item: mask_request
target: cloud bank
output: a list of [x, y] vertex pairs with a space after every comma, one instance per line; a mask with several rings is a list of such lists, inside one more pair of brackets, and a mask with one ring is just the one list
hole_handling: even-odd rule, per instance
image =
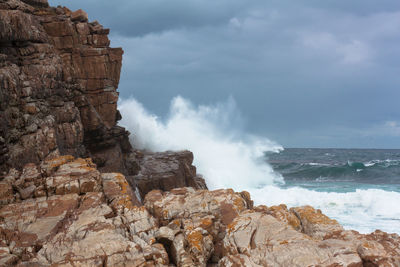
[[120, 86], [121, 96], [127, 98], [132, 95], [147, 107], [161, 117], [167, 114], [170, 101], [178, 94], [198, 104], [208, 104], [226, 100], [230, 96], [234, 98], [246, 121], [246, 126], [251, 132], [267, 136], [288, 147], [400, 147], [400, 141], [394, 133], [398, 124], [390, 127], [390, 122], [400, 121], [400, 110], [398, 106], [400, 78], [400, 2], [396, 0], [330, 1], [307, 0], [292, 1], [196, 0], [98, 1], [57, 0], [50, 3], [65, 5], [73, 9], [83, 8], [89, 15], [112, 29], [112, 46], [122, 46], [125, 50], [123, 70]]

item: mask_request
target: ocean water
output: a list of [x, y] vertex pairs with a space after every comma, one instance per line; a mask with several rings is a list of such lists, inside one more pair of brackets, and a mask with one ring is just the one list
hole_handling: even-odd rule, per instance
[[172, 99], [169, 113], [160, 118], [148, 111], [141, 103], [134, 99], [121, 100], [119, 106], [123, 118], [120, 124], [125, 127], [132, 133], [131, 140], [135, 147], [155, 151], [190, 149], [194, 154], [194, 164], [205, 179], [209, 189], [232, 188], [237, 191], [245, 190], [249, 192], [256, 205], [263, 204], [269, 206], [284, 203], [289, 207], [307, 205], [321, 209], [323, 213], [337, 220], [347, 229], [353, 229], [365, 234], [378, 229], [388, 232], [400, 233], [400, 150], [353, 150], [331, 149], [286, 149], [265, 137], [251, 134], [237, 119], [241, 115], [233, 99], [211, 105], [195, 105], [186, 99], [179, 96]]
[[400, 192], [400, 149], [318, 149], [296, 148], [287, 148], [279, 153], [265, 152], [265, 159], [272, 167], [284, 177], [285, 184], [282, 188], [300, 187], [321, 192], [340, 192], [342, 193], [353, 192], [358, 189], [378, 189], [390, 191]]
[[[279, 191], [285, 195], [285, 202], [292, 206], [309, 203], [315, 207], [320, 208], [324, 213], [337, 220], [348, 229], [355, 229], [365, 233], [378, 229], [390, 232], [400, 233], [400, 150], [396, 149], [321, 149], [287, 148], [278, 153], [266, 152], [264, 158], [273, 168], [283, 176], [284, 184], [279, 185]], [[258, 189], [265, 194], [266, 190]]]

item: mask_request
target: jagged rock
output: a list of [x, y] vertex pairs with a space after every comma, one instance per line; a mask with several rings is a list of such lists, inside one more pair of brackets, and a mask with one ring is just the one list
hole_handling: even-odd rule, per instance
[[[21, 172], [12, 168], [0, 183], [11, 186], [2, 191], [7, 198], [0, 206], [0, 266], [172, 266], [286, 266], [398, 266], [400, 259], [400, 236], [377, 231], [369, 235], [362, 235], [354, 231], [345, 231], [322, 213], [308, 206], [289, 209], [283, 205], [272, 207], [260, 206], [254, 207], [248, 192], [235, 193], [232, 189], [210, 191], [193, 189], [189, 187], [172, 189], [169, 193], [156, 190], [147, 193], [143, 207], [137, 198], [138, 192], [134, 192], [123, 175], [118, 173], [100, 173], [90, 159], [76, 159], [70, 156], [62, 156], [44, 161], [40, 164], [26, 164]], [[23, 195], [22, 190], [28, 190], [29, 194]]]
[[264, 212], [274, 217], [279, 220], [279, 221], [284, 222], [292, 227], [296, 230], [297, 230], [301, 231], [302, 227], [301, 222], [297, 216], [291, 211], [293, 210], [288, 210], [287, 206], [284, 204], [280, 204], [282, 205], [267, 207], [262, 205], [260, 206], [255, 207], [254, 210], [257, 211]]
[[[115, 90], [118, 86], [123, 52], [121, 48], [110, 48], [107, 36], [109, 30], [103, 28], [98, 22], [88, 23], [86, 14], [83, 10], [71, 11], [66, 8], [50, 8], [46, 0], [5, 0], [0, 2], [0, 153], [0, 175], [13, 167], [20, 169], [27, 163], [37, 163], [49, 157], [65, 154], [83, 157], [91, 156], [101, 170], [109, 172], [121, 172], [129, 174], [124, 161], [132, 150], [128, 140], [128, 132], [116, 125], [118, 118], [117, 106], [118, 94]], [[23, 188], [20, 193], [27, 198], [30, 192]]]
[[378, 230], [366, 236], [366, 240], [362, 242], [358, 247], [358, 252], [363, 260], [366, 266], [400, 266], [400, 236], [396, 234], [389, 234]]
[[192, 164], [193, 160], [193, 153], [189, 151], [183, 151], [179, 152], [171, 152], [145, 153], [139, 161], [140, 169], [139, 173], [135, 176], [133, 178], [140, 191], [142, 197], [152, 190], [157, 189], [167, 191], [174, 188], [187, 187], [192, 187], [198, 189], [205, 189], [207, 188], [203, 179], [197, 176], [196, 169]]
[[290, 210], [300, 219], [302, 232], [312, 237], [317, 238], [323, 239], [327, 235], [337, 231], [343, 231], [343, 227], [335, 220], [331, 219], [325, 215], [319, 210], [315, 210], [312, 206], [308, 206], [293, 208]]
[[[301, 233], [295, 230], [291, 227], [279, 221], [275, 218], [265, 213], [250, 211], [246, 211], [234, 220], [228, 227], [227, 234], [224, 240], [224, 249], [228, 255], [236, 255], [238, 254], [247, 256], [252, 263], [256, 265], [267, 266], [356, 266], [362, 266], [362, 261], [357, 252], [354, 248], [346, 248], [345, 242], [338, 240], [334, 242], [322, 241], [321, 242], [314, 240], [309, 236]], [[224, 262], [230, 262], [227, 258]]]
[[195, 190], [188, 188], [182, 188], [164, 192], [157, 190], [149, 192], [145, 199], [145, 205], [152, 215], [159, 220], [161, 226], [155, 234], [156, 241], [164, 244], [173, 262], [179, 266], [204, 266], [212, 261], [220, 266], [349, 266], [397, 266], [400, 253], [399, 249], [400, 241], [398, 235], [391, 235], [381, 232], [376, 232], [370, 235], [362, 235], [354, 231], [346, 231], [333, 220], [324, 215], [320, 211], [308, 206], [289, 209], [284, 205], [270, 207], [262, 206], [252, 207], [252, 203], [247, 192], [235, 193], [231, 190], [219, 190], [215, 191]]
[[164, 193], [158, 190], [154, 190], [147, 194], [144, 202], [146, 207], [155, 218], [157, 218], [162, 226], [159, 230], [156, 236], [160, 242], [165, 243], [170, 249], [173, 260], [178, 266], [192, 266], [196, 265], [205, 266], [208, 261], [218, 262], [222, 255], [222, 241], [226, 227], [238, 214], [251, 206], [248, 206], [249, 200], [245, 198], [248, 194], [235, 193], [231, 190], [218, 190], [214, 191], [202, 190], [195, 190], [192, 188], [182, 188], [178, 189], [173, 189], [169, 192]]
[[124, 176], [119, 173], [100, 173], [90, 159], [75, 159], [69, 155], [43, 161], [40, 165], [27, 164], [21, 172], [12, 169], [2, 183], [10, 183], [18, 188], [32, 188], [25, 186], [30, 183], [43, 184], [44, 197], [37, 197], [38, 186], [34, 186], [32, 192], [24, 196], [19, 192], [7, 191], [7, 196], [11, 194], [13, 198], [9, 199], [0, 206], [0, 266], [18, 264], [22, 266], [48, 266], [52, 265], [67, 266], [104, 266], [129, 266], [152, 265], [159, 266], [168, 265], [169, 257], [163, 245], [156, 242], [155, 234], [158, 228], [158, 221], [143, 207], [137, 206], [140, 204]]
[[80, 9], [76, 11], [71, 13], [71, 20], [74, 21], [84, 22], [88, 21], [88, 16], [86, 12], [81, 9]]

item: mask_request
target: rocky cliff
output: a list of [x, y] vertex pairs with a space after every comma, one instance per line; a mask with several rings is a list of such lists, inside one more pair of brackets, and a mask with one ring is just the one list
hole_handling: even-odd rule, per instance
[[[21, 169], [26, 163], [38, 163], [45, 159], [62, 155], [72, 155], [76, 157], [90, 157], [101, 171], [117, 171], [129, 176], [131, 184], [135, 187], [134, 176], [140, 171], [138, 161], [143, 161], [141, 154], [133, 151], [128, 139], [129, 132], [116, 124], [121, 117], [117, 109], [118, 94], [116, 90], [118, 86], [122, 61], [122, 48], [109, 48], [110, 42], [108, 38], [109, 29], [105, 29], [97, 21], [89, 22], [87, 14], [81, 10], [73, 12], [64, 7], [51, 8], [45, 0], [20, 1], [16, 0], [0, 0], [0, 175], [4, 176], [5, 172], [11, 168]], [[160, 176], [151, 182], [151, 188], [170, 189], [176, 186], [194, 186], [202, 180], [197, 178], [191, 162], [194, 157], [189, 153], [170, 154], [166, 157], [154, 156], [162, 161], [167, 157], [171, 161], [178, 162], [179, 167], [170, 166], [160, 172], [180, 173], [186, 164], [188, 169], [178, 182], [164, 176]], [[145, 188], [142, 195], [149, 191], [148, 186], [144, 186], [146, 175], [140, 174], [140, 188]], [[158, 164], [154, 158], [146, 156], [154, 164]]]
[[97, 21], [89, 23], [87, 15], [83, 10], [72, 12], [66, 8], [50, 8], [46, 1], [31, 0], [29, 1], [0, 1], [0, 113], [1, 119], [0, 130], [1, 154], [0, 165], [3, 169], [13, 167], [20, 168], [28, 162], [39, 162], [50, 155], [69, 154], [77, 156], [91, 156], [100, 168], [107, 170], [119, 170], [126, 171], [123, 161], [123, 155], [131, 149], [127, 137], [129, 133], [115, 124], [120, 117], [116, 107], [118, 98], [116, 90], [119, 80], [123, 52], [121, 48], [109, 48], [108, 29], [103, 28]]
[[129, 132], [116, 124], [120, 117], [117, 107], [118, 95], [117, 91], [123, 52], [121, 48], [109, 48], [108, 32], [97, 21], [89, 22], [87, 14], [81, 10], [73, 12], [64, 7], [50, 8], [46, 0], [0, 0], [0, 266], [332, 266], [400, 266], [400, 236], [377, 231], [369, 235], [362, 235], [354, 231], [346, 231], [337, 223], [311, 207], [288, 208], [284, 205], [271, 207], [261, 206], [254, 207], [248, 193], [225, 190], [208, 191], [203, 179], [196, 174], [192, 153], [188, 151], [155, 153], [134, 150], [128, 142]]

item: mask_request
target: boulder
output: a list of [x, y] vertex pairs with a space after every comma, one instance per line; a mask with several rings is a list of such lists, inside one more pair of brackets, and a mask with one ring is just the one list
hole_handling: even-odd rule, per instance
[[71, 20], [74, 21], [83, 22], [87, 22], [88, 20], [88, 16], [86, 12], [81, 9], [80, 9], [76, 11], [71, 13]]
[[196, 168], [192, 165], [193, 159], [193, 153], [189, 151], [171, 152], [172, 151], [165, 152], [151, 153], [147, 152], [138, 156], [138, 165], [140, 165], [140, 170], [138, 174], [133, 177], [134, 181], [139, 189], [141, 196], [143, 197], [152, 190], [157, 189], [167, 191], [174, 188], [187, 187], [192, 187], [198, 189], [205, 189], [207, 188], [203, 179], [196, 175]]

